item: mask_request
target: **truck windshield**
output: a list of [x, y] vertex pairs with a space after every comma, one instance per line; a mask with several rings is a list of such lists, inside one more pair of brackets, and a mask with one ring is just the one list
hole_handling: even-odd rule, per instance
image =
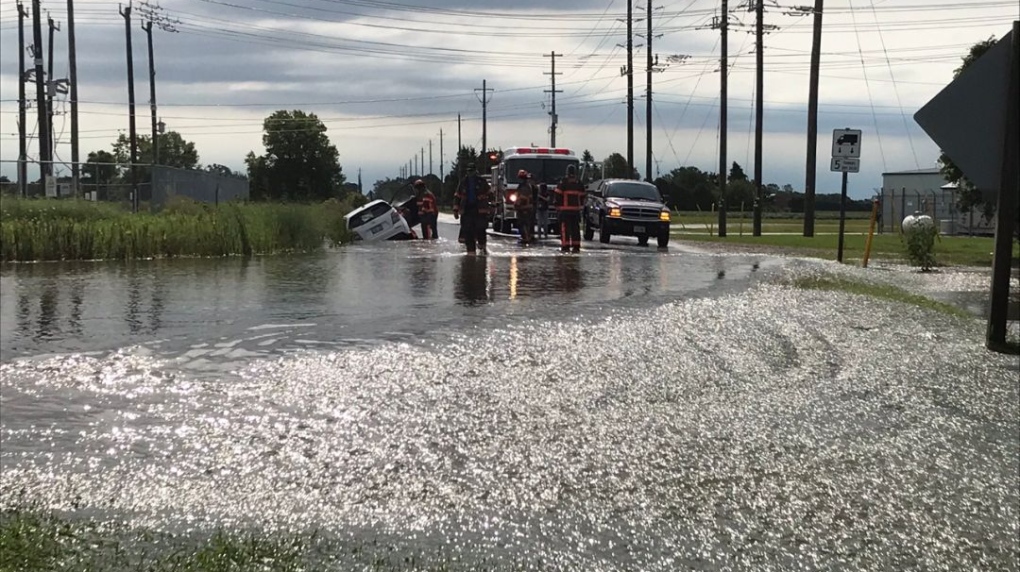
[[661, 201], [657, 188], [653, 185], [645, 183], [631, 182], [621, 182], [609, 185], [606, 191], [606, 198], [613, 197], [631, 199]]
[[572, 164], [577, 168], [579, 164], [578, 159], [546, 158], [521, 158], [507, 160], [505, 170], [506, 182], [518, 185], [520, 181], [517, 176], [518, 172], [522, 169], [530, 173], [532, 177], [531, 182], [537, 184], [545, 183], [551, 185], [557, 184], [565, 177], [567, 166]]

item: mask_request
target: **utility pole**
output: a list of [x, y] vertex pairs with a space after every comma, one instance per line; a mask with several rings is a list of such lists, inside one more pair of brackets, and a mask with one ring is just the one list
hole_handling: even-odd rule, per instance
[[459, 151], [463, 148], [462, 144], [461, 133], [461, 114], [458, 113], [457, 119], [458, 131], [457, 129], [458, 137], [458, 158], [459, 156]]
[[558, 122], [558, 116], [556, 112], [556, 93], [562, 93], [562, 90], [556, 90], [556, 76], [563, 73], [556, 73], [555, 62], [557, 56], [562, 56], [562, 54], [557, 54], [554, 50], [549, 54], [543, 54], [544, 57], [551, 57], [551, 71], [543, 75], [551, 75], [551, 90], [544, 90], [545, 93], [551, 93], [551, 110], [549, 114], [551, 118], [551, 125], [550, 129], [551, 137], [551, 147], [556, 147], [556, 133]]
[[19, 20], [19, 71], [18, 75], [19, 93], [19, 154], [17, 170], [19, 193], [21, 197], [27, 197], [27, 135], [26, 118], [27, 105], [25, 85], [27, 80], [27, 75], [25, 65], [25, 54], [26, 48], [24, 38], [24, 20], [28, 16], [20, 0], [17, 5]]
[[55, 156], [55, 133], [53, 117], [54, 116], [53, 103], [56, 93], [56, 81], [54, 77], [54, 39], [55, 31], [59, 31], [59, 24], [56, 22], [47, 13], [48, 27], [48, 56], [46, 81], [47, 91], [47, 123], [49, 131], [49, 156], [52, 161]]
[[40, 0], [33, 0], [32, 12], [33, 20], [33, 45], [32, 49], [34, 62], [37, 104], [40, 170], [41, 179], [45, 188], [46, 183], [52, 175], [52, 165], [49, 153], [50, 148], [49, 135], [49, 129], [47, 119], [46, 91], [44, 86], [45, 78], [43, 66], [42, 35], [42, 28]]
[[495, 91], [486, 87], [486, 80], [483, 79], [483, 85], [481, 89], [476, 88], [475, 93], [481, 91], [482, 95], [480, 99], [482, 106], [482, 148], [481, 152], [484, 154], [487, 150], [487, 112], [488, 92]]
[[126, 8], [119, 8], [120, 14], [124, 17], [125, 23], [129, 106], [129, 130], [130, 152], [130, 164], [129, 168], [132, 193], [132, 212], [137, 212], [139, 208], [139, 198], [136, 167], [137, 157], [137, 145], [134, 86], [133, 61], [131, 34], [131, 4]]
[[726, 197], [727, 175], [727, 99], [728, 61], [728, 0], [722, 0], [721, 7], [721, 16], [719, 23], [721, 34], [720, 98], [719, 139], [720, 139], [718, 184], [720, 192], [718, 214], [718, 237], [727, 237], [726, 224]]
[[646, 41], [647, 49], [646, 82], [646, 162], [645, 181], [654, 182], [652, 175], [652, 77], [653, 69], [652, 46], [652, 0], [648, 0], [647, 7], [647, 34]]
[[634, 143], [633, 130], [634, 126], [633, 75], [633, 0], [627, 0], [627, 63], [626, 70], [628, 90], [627, 95], [627, 146], [628, 178], [632, 178], [634, 167]]
[[754, 173], [755, 195], [753, 211], [753, 236], [761, 236], [762, 228], [762, 203], [763, 199], [762, 184], [762, 149], [763, 127], [763, 93], [764, 89], [763, 74], [763, 42], [764, 28], [763, 24], [764, 10], [764, 0], [750, 0], [755, 3], [756, 23], [756, 86], [755, 117], [756, 123], [755, 130]]
[[810, 70], [807, 139], [807, 150], [803, 237], [814, 237], [817, 133], [818, 90], [823, 7], [823, 0], [815, 0], [814, 9], [814, 22]]
[[152, 28], [153, 22], [150, 20], [142, 23], [141, 29], [146, 33], [147, 39], [149, 74], [150, 100], [151, 130], [151, 153], [150, 162], [154, 165], [159, 164], [159, 145], [157, 129], [157, 119], [156, 102], [155, 81], [154, 58], [152, 36]]
[[72, 195], [76, 197], [80, 196], [80, 172], [78, 103], [75, 26], [73, 0], [67, 0], [67, 12], [69, 59], [70, 90], [71, 108], [71, 151], [72, 173]]
[[429, 141], [429, 170], [428, 174], [430, 175], [434, 174], [433, 165], [434, 167], [433, 160], [433, 153], [432, 155], [433, 147], [433, 143], [431, 138]]
[[444, 162], [443, 141], [443, 131], [441, 127], [439, 135], [440, 135], [439, 153], [440, 155], [440, 180], [443, 181], [445, 180]]
[[139, 4], [139, 10], [146, 21], [142, 25], [142, 30], [146, 32], [147, 38], [149, 74], [152, 154], [151, 160], [152, 164], [160, 164], [159, 133], [158, 129], [155, 79], [154, 56], [152, 30], [154, 24], [161, 30], [173, 33], [177, 31], [174, 25], [180, 22], [176, 19], [172, 20], [167, 18], [161, 14], [162, 7], [158, 5], [153, 5], [144, 1]]
[[424, 177], [426, 173], [424, 167], [424, 156], [425, 158], [424, 145], [421, 149], [420, 160], [420, 168], [419, 175]]

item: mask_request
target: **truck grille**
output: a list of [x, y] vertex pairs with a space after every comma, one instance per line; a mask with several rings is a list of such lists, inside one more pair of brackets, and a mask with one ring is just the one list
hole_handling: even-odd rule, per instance
[[623, 218], [639, 220], [651, 220], [655, 221], [659, 220], [661, 208], [629, 206], [627, 207], [623, 207], [621, 213]]

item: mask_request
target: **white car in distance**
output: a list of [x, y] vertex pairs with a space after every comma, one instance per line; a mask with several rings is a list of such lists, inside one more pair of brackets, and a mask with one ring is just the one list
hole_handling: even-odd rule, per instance
[[406, 220], [391, 204], [383, 200], [374, 200], [352, 211], [345, 216], [345, 221], [355, 240], [371, 241], [392, 240], [406, 240], [412, 237], [411, 231]]

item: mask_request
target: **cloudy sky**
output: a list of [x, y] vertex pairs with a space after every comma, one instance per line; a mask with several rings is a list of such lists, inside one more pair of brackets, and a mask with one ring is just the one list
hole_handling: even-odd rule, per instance
[[[377, 179], [394, 176], [424, 148], [425, 170], [439, 172], [441, 134], [446, 168], [457, 145], [459, 113], [463, 145], [482, 146], [480, 89], [485, 79], [489, 88], [488, 146], [549, 144], [550, 52], [557, 52], [557, 145], [591, 151], [598, 160], [614, 152], [626, 153], [626, 9], [626, 0], [517, 0], [510, 2], [451, 0], [162, 0], [158, 15], [173, 22], [176, 32], [154, 30], [159, 115], [169, 128], [196, 144], [202, 164], [220, 163], [242, 171], [247, 152], [262, 153], [262, 119], [277, 109], [299, 109], [317, 114], [325, 123], [349, 180], [360, 171], [367, 191]], [[970, 44], [1006, 34], [1020, 10], [1017, 0], [829, 0], [825, 8], [822, 48], [818, 152], [818, 192], [838, 192], [840, 178], [829, 170], [831, 129], [847, 127], [863, 129], [861, 173], [850, 177], [850, 195], [868, 198], [881, 183], [881, 172], [934, 167], [938, 149], [912, 120], [913, 113], [945, 86]], [[713, 171], [718, 168], [719, 73], [720, 33], [710, 27], [721, 6], [712, 0], [659, 0], [653, 3], [653, 49], [663, 69], [653, 75], [653, 168], [662, 174], [685, 164]], [[764, 181], [804, 188], [808, 83], [812, 20], [796, 4], [767, 1], [766, 24], [774, 29], [765, 37]], [[124, 23], [117, 1], [75, 0], [80, 106], [81, 154], [110, 147], [117, 134], [128, 130]], [[754, 75], [753, 11], [730, 0], [728, 157], [752, 175]], [[17, 144], [18, 15], [15, 0], [2, 0], [0, 12], [0, 171], [14, 179]], [[645, 171], [645, 0], [635, 7], [635, 136], [635, 165]], [[132, 31], [139, 133], [149, 131], [147, 52], [139, 17], [143, 6], [135, 1]], [[61, 23], [55, 39], [55, 77], [67, 77], [66, 0], [42, 0], [42, 11]], [[58, 159], [70, 160], [69, 107], [61, 98], [55, 123]], [[33, 105], [29, 115], [30, 157], [38, 156]], [[25, 21], [27, 42], [31, 44], [31, 17]]]

